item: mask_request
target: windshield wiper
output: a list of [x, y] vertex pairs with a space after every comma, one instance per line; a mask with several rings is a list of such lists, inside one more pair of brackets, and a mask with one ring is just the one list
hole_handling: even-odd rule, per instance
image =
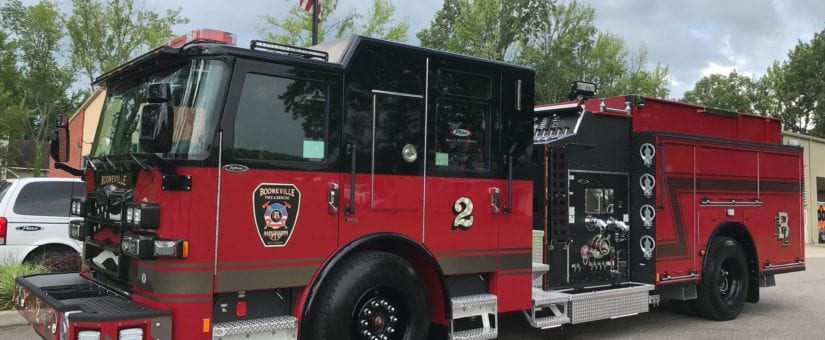
[[175, 175], [174, 167], [162, 158], [157, 155], [153, 153], [131, 153], [129, 154], [142, 168], [142, 164], [138, 159], [138, 157], [142, 157], [145, 161], [151, 165], [158, 167], [159, 171], [163, 174], [168, 175]]
[[151, 169], [151, 167], [145, 164], [138, 159], [133, 153], [129, 153], [129, 156], [137, 163], [140, 168], [147, 171]]

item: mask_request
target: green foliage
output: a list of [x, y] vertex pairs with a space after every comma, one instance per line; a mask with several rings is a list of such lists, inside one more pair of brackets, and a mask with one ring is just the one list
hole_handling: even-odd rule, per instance
[[[64, 16], [58, 9], [56, 4], [47, 0], [43, 0], [31, 6], [24, 6], [20, 0], [12, 0], [5, 3], [0, 9], [3, 27], [9, 34], [11, 44], [14, 48], [20, 75], [17, 86], [21, 89], [19, 95], [24, 100], [24, 104], [30, 111], [23, 124], [26, 137], [40, 143], [49, 139], [52, 123], [56, 115], [66, 108], [66, 92], [73, 81], [73, 72], [71, 68], [60, 64], [60, 60], [65, 59], [66, 55], [61, 43], [66, 35]], [[34, 152], [32, 165], [35, 176], [40, 174], [41, 149], [37, 147]]]
[[126, 62], [140, 53], [163, 44], [173, 37], [172, 26], [190, 21], [181, 15], [181, 9], [169, 10], [163, 15], [147, 8], [145, 3], [128, 0], [72, 0], [73, 11], [66, 24], [72, 43], [72, 62], [87, 78], [91, 84], [95, 77]]
[[728, 75], [712, 74], [701, 79], [695, 84], [694, 89], [685, 93], [683, 100], [697, 104], [744, 112], [753, 112], [778, 118], [783, 122], [783, 128], [789, 131], [825, 137], [825, 108], [822, 104], [825, 99], [825, 30], [815, 34], [813, 39], [807, 42], [801, 41], [788, 53], [788, 59], [784, 61], [775, 61], [757, 81], [733, 72]]
[[436, 14], [430, 27], [417, 33], [421, 46], [496, 60], [512, 60], [511, 55], [519, 52], [513, 50], [519, 41], [527, 39], [529, 34], [540, 27], [542, 19], [549, 10], [547, 0], [445, 0], [443, 6]]
[[[351, 10], [342, 14], [338, 13], [338, 0], [330, 0], [322, 1], [318, 35], [318, 44], [326, 41], [328, 36], [338, 38], [348, 35], [362, 35], [400, 42], [406, 41], [409, 27], [405, 19], [397, 24], [392, 18], [396, 10], [390, 0], [373, 0], [373, 4], [366, 17]], [[290, 9], [286, 16], [282, 18], [267, 15], [261, 16], [266, 28], [258, 30], [265, 40], [283, 44], [307, 47], [311, 45], [312, 19], [312, 13], [300, 8], [295, 1], [285, 0]]]
[[6, 42], [6, 36], [5, 32], [0, 32], [0, 169], [13, 161], [16, 154], [13, 143], [8, 142], [17, 138], [20, 133], [26, 112], [19, 97], [20, 89], [17, 85], [20, 75], [16, 67], [16, 58], [13, 47]]
[[650, 71], [647, 62], [647, 51], [643, 48], [632, 54], [621, 37], [597, 30], [594, 23], [596, 14], [593, 7], [573, 1], [563, 3], [552, 0], [446, 0], [427, 29], [421, 31], [417, 34], [423, 46], [485, 58], [519, 63], [536, 69], [536, 102], [553, 102], [567, 99], [570, 81], [583, 80], [598, 83], [600, 96], [631, 94], [665, 97], [669, 92], [666, 86], [669, 81], [668, 66], [657, 65]]
[[738, 74], [734, 69], [729, 75], [713, 74], [709, 75], [702, 78], [697, 82], [692, 90], [685, 92], [682, 101], [704, 106], [740, 112], [754, 112], [757, 95], [757, 85], [750, 77]]
[[0, 265], [0, 310], [10, 310], [13, 306], [13, 299], [15, 284], [15, 279], [19, 276], [35, 274], [44, 272], [45, 268], [40, 265], [26, 264], [8, 264], [4, 265]]
[[800, 127], [799, 119], [801, 112], [798, 107], [791, 105], [793, 103], [791, 90], [787, 85], [786, 81], [787, 73], [787, 63], [781, 63], [775, 60], [756, 84], [756, 97], [754, 105], [756, 112], [778, 118], [783, 122], [783, 128], [786, 130], [801, 133], [806, 132]]
[[783, 86], [787, 100], [791, 103], [792, 107], [788, 115], [796, 116], [798, 130], [825, 138], [825, 107], [823, 103], [825, 99], [825, 30], [815, 34], [814, 38], [809, 42], [799, 42], [794, 49], [789, 52], [787, 62], [783, 66], [785, 72]]

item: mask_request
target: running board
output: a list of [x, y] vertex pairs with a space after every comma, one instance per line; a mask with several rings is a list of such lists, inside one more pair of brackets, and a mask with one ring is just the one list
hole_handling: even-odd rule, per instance
[[616, 286], [611, 285], [550, 291], [533, 288], [533, 310], [524, 311], [525, 316], [530, 324], [534, 327], [543, 329], [557, 327], [568, 323], [575, 324], [599, 320], [617, 318], [648, 312], [650, 300], [649, 292], [654, 289], [654, 285], [630, 282], [626, 282]]
[[273, 340], [293, 340], [297, 339], [297, 318], [288, 314], [287, 316], [281, 316], [216, 323], [212, 328], [213, 340], [239, 340], [243, 339], [260, 340], [266, 339]]
[[[450, 320], [449, 339], [456, 340], [480, 340], [495, 339], [498, 334], [497, 303], [497, 299], [496, 295], [488, 294], [478, 294], [476, 295], [459, 296], [451, 298], [452, 314], [452, 320]], [[480, 327], [473, 328], [462, 330], [456, 330], [456, 320], [467, 319], [481, 323]]]

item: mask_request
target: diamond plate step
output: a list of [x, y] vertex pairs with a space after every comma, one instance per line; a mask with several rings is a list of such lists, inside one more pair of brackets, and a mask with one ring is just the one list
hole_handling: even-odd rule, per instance
[[297, 318], [293, 316], [289, 315], [287, 316], [281, 316], [226, 322], [214, 324], [212, 329], [213, 339], [227, 340], [240, 339], [266, 339], [289, 340], [297, 339]]
[[625, 283], [622, 287], [579, 293], [570, 293], [570, 308], [569, 315], [573, 324], [581, 323], [598, 320], [621, 317], [643, 313], [649, 311], [649, 291], [653, 290], [654, 286], [649, 284], [635, 283]]
[[533, 278], [534, 280], [541, 277], [544, 274], [549, 270], [549, 266], [548, 264], [532, 262], [532, 268]]
[[570, 323], [570, 318], [563, 314], [556, 316], [550, 316], [537, 318], [533, 324], [531, 321], [531, 325], [536, 328], [545, 329], [553, 328], [561, 326]]
[[562, 293], [553, 291], [545, 291], [541, 289], [534, 288], [532, 293], [532, 297], [533, 303], [535, 307], [541, 307], [546, 306], [552, 304], [567, 303], [569, 300], [569, 294]]
[[452, 303], [453, 319], [456, 319], [473, 316], [478, 316], [484, 314], [497, 312], [497, 297], [492, 294], [478, 294], [476, 295], [471, 295], [455, 297], [451, 299]]
[[[451, 298], [452, 314], [449, 331], [449, 339], [454, 340], [478, 340], [493, 339], [497, 337], [498, 316], [497, 311], [497, 296], [492, 294], [478, 294], [474, 295], [460, 296]], [[481, 327], [472, 329], [462, 330], [455, 330], [455, 319], [473, 318], [481, 321]]]
[[482, 340], [493, 339], [497, 338], [497, 329], [486, 329], [488, 330], [480, 329], [474, 329], [470, 330], [460, 331], [451, 334], [451, 339], [458, 340]]
[[567, 312], [568, 303], [570, 298], [569, 294], [552, 291], [545, 291], [539, 288], [533, 288], [532, 293], [532, 298], [533, 306], [531, 310], [527, 311], [523, 311], [526, 318], [532, 327], [544, 329], [557, 327], [571, 322]]

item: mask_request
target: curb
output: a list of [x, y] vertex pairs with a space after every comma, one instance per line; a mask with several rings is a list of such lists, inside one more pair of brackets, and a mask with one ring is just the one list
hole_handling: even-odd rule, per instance
[[26, 320], [15, 310], [11, 311], [0, 311], [0, 327], [13, 326], [23, 325], [27, 324]]

